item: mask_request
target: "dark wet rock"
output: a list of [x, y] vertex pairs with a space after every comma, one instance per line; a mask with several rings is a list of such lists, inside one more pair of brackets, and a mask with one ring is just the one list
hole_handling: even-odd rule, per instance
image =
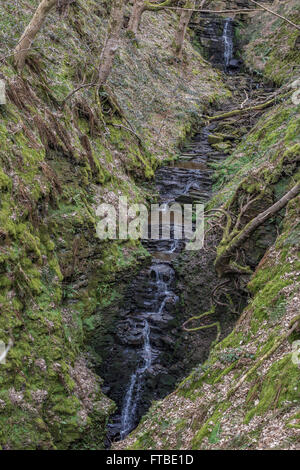
[[229, 63], [228, 67], [233, 70], [238, 70], [242, 65], [242, 61], [237, 59], [231, 59], [229, 62]]
[[[194, 14], [190, 26], [195, 32], [198, 40], [202, 48], [202, 52], [205, 58], [219, 68], [224, 69], [224, 53], [225, 47], [223, 35], [224, 31], [225, 17], [209, 16], [202, 14]], [[234, 22], [232, 19], [230, 27], [231, 31], [230, 30], [231, 35], [234, 27]], [[234, 46], [233, 48], [232, 54], [234, 51]]]
[[[144, 245], [150, 252], [155, 254], [149, 267], [142, 269], [130, 285], [124, 298], [111, 333], [112, 340], [102, 366], [101, 375], [110, 389], [110, 396], [120, 407], [110, 427], [110, 437], [116, 439], [120, 437], [120, 431], [124, 417], [125, 402], [132, 391], [134, 400], [139, 401], [128, 429], [136, 425], [153, 400], [161, 398], [170, 392], [175, 383], [185, 374], [187, 369], [182, 357], [190, 353], [187, 345], [189, 338], [182, 330], [181, 325], [185, 318], [184, 311], [180, 311], [177, 281], [173, 264], [176, 257], [185, 248], [185, 240], [174, 240], [174, 228], [171, 223], [170, 238], [159, 240], [145, 240]], [[224, 158], [224, 153], [213, 149], [208, 142], [209, 135], [214, 132], [215, 124], [204, 128], [182, 151], [184, 158], [190, 157], [189, 164], [181, 166], [181, 159], [174, 164], [160, 168], [156, 174], [156, 182], [162, 201], [162, 210], [176, 202], [205, 202], [209, 200], [212, 188], [212, 171], [208, 165], [212, 162], [218, 162]], [[148, 347], [145, 342], [145, 328], [148, 328], [147, 339]], [[211, 334], [207, 332], [207, 337], [212, 338]], [[145, 370], [146, 360], [147, 353], [147, 366]], [[131, 391], [129, 384], [133, 384]]]

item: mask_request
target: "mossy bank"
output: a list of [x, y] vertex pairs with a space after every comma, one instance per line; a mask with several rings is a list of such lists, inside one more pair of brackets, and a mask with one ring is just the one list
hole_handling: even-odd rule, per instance
[[106, 86], [99, 93], [93, 88], [82, 89], [63, 105], [64, 99], [77, 85], [92, 78], [104, 42], [110, 2], [78, 1], [71, 3], [69, 15], [60, 17], [56, 11], [49, 15], [28, 57], [27, 64], [21, 75], [17, 74], [12, 63], [11, 52], [38, 4], [38, 0], [30, 0], [21, 5], [2, 1], [0, 8], [0, 41], [3, 46], [0, 77], [6, 81], [7, 105], [0, 105], [0, 340], [7, 344], [10, 338], [14, 342], [4, 364], [0, 364], [0, 448], [5, 449], [33, 449], [102, 448], [107, 420], [115, 406], [101, 391], [101, 379], [93, 372], [102, 360], [89, 345], [92, 333], [103, 325], [103, 311], [109, 306], [122, 301], [122, 293], [128, 282], [149, 256], [138, 241], [102, 241], [97, 238], [95, 210], [102, 201], [117, 206], [119, 195], [128, 196], [129, 203], [143, 202], [153, 196], [145, 182], [150, 180], [160, 162], [176, 156], [178, 145], [191, 130], [196, 118], [208, 105], [229, 95], [218, 74], [208, 65], [187, 40], [184, 51], [184, 62], [173, 61], [172, 44], [177, 18], [174, 13], [145, 13], [138, 45], [124, 34], [112, 73]]

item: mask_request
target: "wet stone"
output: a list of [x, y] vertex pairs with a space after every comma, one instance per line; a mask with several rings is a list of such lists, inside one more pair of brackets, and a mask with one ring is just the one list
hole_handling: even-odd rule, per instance
[[[122, 439], [137, 426], [140, 419], [150, 406], [152, 401], [160, 399], [168, 394], [184, 373], [182, 362], [182, 351], [178, 345], [184, 338], [181, 324], [179, 299], [176, 285], [177, 281], [173, 264], [176, 257], [185, 247], [185, 240], [174, 240], [174, 226], [169, 238], [162, 240], [147, 239], [143, 241], [144, 246], [153, 255], [151, 266], [141, 270], [129, 287], [120, 310], [114, 330], [110, 334], [115, 340], [109, 342], [108, 361], [104, 361], [100, 374], [104, 379], [104, 385], [109, 392], [109, 396], [118, 404], [118, 411], [112, 418], [109, 428], [109, 440]], [[196, 135], [192, 141], [182, 149], [182, 158], [168, 166], [160, 168], [156, 174], [156, 184], [161, 204], [171, 205], [176, 201], [182, 203], [205, 202], [209, 200], [212, 189], [212, 170], [208, 166], [225, 158], [224, 152], [213, 149], [209, 143], [209, 137], [214, 131], [216, 125], [209, 125]]]

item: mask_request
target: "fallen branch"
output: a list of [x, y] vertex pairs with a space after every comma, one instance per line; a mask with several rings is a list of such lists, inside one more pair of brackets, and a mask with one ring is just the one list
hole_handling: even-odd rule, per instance
[[246, 9], [226, 10], [213, 10], [199, 9], [191, 8], [177, 7], [163, 6], [165, 7], [160, 7], [166, 9], [180, 10], [197, 12], [206, 13], [216, 14], [231, 13], [250, 13], [258, 11], [262, 11], [262, 8], [256, 9]]
[[220, 246], [228, 246], [224, 248], [217, 257], [215, 263], [215, 267], [218, 274], [220, 276], [225, 273], [231, 272], [233, 271], [229, 264], [229, 260], [233, 253], [241, 246], [243, 242], [247, 240], [251, 234], [253, 232], [262, 224], [285, 206], [288, 202], [299, 194], [300, 190], [300, 183], [298, 183], [278, 201], [263, 212], [258, 215], [253, 219], [240, 231], [236, 235], [232, 237], [233, 234], [226, 234], [221, 242]]
[[285, 17], [277, 13], [262, 5], [254, 0], [250, 0], [250, 1], [258, 6], [262, 9], [282, 19], [290, 24], [299, 30], [300, 30], [300, 26], [298, 25], [297, 25]]
[[[270, 100], [266, 101], [268, 102], [261, 103], [255, 106], [251, 106], [247, 108], [237, 109], [235, 109], [223, 114], [213, 116], [209, 116], [203, 115], [204, 118], [213, 121], [221, 120], [240, 114], [258, 110], [262, 110], [270, 106], [277, 101], [278, 95]], [[287, 96], [291, 94], [291, 92], [290, 91], [281, 96], [283, 97]]]

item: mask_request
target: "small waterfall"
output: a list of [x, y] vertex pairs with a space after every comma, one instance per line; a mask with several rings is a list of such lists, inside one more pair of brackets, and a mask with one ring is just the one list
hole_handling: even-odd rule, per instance
[[150, 367], [152, 363], [152, 351], [150, 343], [150, 328], [149, 324], [146, 320], [143, 332], [144, 345], [141, 354], [143, 361], [142, 367], [140, 367], [132, 374], [129, 386], [124, 399], [124, 403], [121, 418], [121, 425], [120, 436], [123, 440], [129, 432], [134, 428], [136, 411], [141, 395], [144, 375]]
[[229, 65], [230, 61], [233, 57], [233, 29], [232, 18], [226, 18], [224, 26], [223, 34], [222, 38], [224, 46], [224, 61], [225, 69], [227, 69]]
[[[176, 279], [173, 261], [175, 256], [183, 250], [184, 241], [174, 237], [174, 220], [172, 221], [169, 237], [143, 241], [153, 255], [151, 265], [141, 271], [132, 283], [124, 300], [124, 307], [114, 333], [115, 341], [107, 356], [111, 361], [106, 361], [105, 369], [110, 395], [119, 405], [119, 409], [108, 425], [108, 441], [122, 440], [136, 427], [142, 415], [149, 407], [153, 399], [159, 399], [168, 393], [181, 375], [181, 365], [174, 372], [169, 370], [171, 360], [180, 361], [180, 355], [177, 351], [177, 340], [180, 336], [175, 322], [178, 311], [179, 298], [176, 294]], [[208, 201], [211, 188], [210, 171], [206, 165], [206, 161], [218, 162], [224, 154], [211, 155], [212, 149], [208, 142], [209, 128], [205, 128], [196, 140], [187, 147], [184, 156], [192, 160], [195, 167], [186, 167], [186, 158], [182, 160], [178, 166], [167, 166], [160, 169], [157, 175], [157, 184], [161, 197], [161, 211], [167, 211], [168, 205], [175, 202], [182, 204], [186, 201], [190, 204], [195, 200]]]
[[[147, 373], [159, 355], [160, 352], [151, 347], [150, 337], [151, 333], [151, 328], [149, 322], [153, 322], [155, 318], [162, 316], [167, 302], [171, 300], [177, 301], [177, 296], [170, 289], [170, 285], [174, 279], [174, 272], [172, 268], [164, 264], [155, 264], [150, 267], [149, 280], [154, 295], [150, 303], [144, 304], [149, 309], [140, 313], [141, 318], [144, 317], [144, 326], [142, 333], [143, 345], [139, 353], [142, 365], [137, 367], [131, 376], [129, 384], [123, 402], [121, 415], [120, 438], [124, 439], [127, 435], [136, 425], [138, 407], [142, 396], [145, 377]], [[140, 317], [136, 317], [135, 325], [140, 321]]]

